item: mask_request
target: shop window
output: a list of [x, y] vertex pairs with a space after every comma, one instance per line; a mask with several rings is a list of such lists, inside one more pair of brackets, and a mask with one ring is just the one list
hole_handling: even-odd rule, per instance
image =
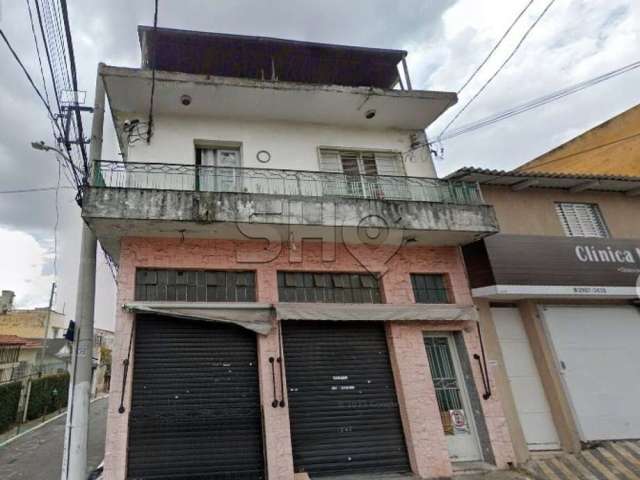
[[564, 231], [567, 236], [574, 237], [596, 237], [605, 238], [609, 237], [609, 233], [598, 205], [585, 203], [556, 203], [556, 210]]
[[181, 270], [138, 269], [136, 272], [135, 301], [168, 301], [177, 302], [181, 301], [196, 302], [256, 302], [256, 293], [255, 272], [237, 271]]
[[430, 304], [445, 303], [451, 303], [450, 295], [447, 286], [445, 276], [441, 274], [411, 274], [411, 280], [416, 303], [426, 303]]
[[381, 303], [381, 298], [379, 282], [372, 274], [297, 272], [278, 272], [278, 284], [279, 300], [285, 302], [310, 303]]

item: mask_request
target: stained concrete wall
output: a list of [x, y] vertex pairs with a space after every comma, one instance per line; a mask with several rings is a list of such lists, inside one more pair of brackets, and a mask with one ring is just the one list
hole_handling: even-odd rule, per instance
[[[437, 177], [428, 147], [411, 151], [411, 134], [415, 135], [424, 143], [424, 133], [411, 131], [352, 128], [313, 124], [306, 124], [270, 121], [252, 121], [191, 116], [157, 115], [154, 119], [154, 134], [152, 143], [138, 142], [128, 147], [128, 162], [153, 162], [195, 165], [195, 145], [240, 145], [242, 167], [319, 171], [319, 147], [326, 147], [401, 152], [409, 152], [404, 156], [406, 175], [422, 177]], [[269, 163], [260, 163], [255, 156], [259, 150], [266, 150], [272, 155]], [[145, 118], [144, 114], [136, 115], [128, 114], [126, 118]]]

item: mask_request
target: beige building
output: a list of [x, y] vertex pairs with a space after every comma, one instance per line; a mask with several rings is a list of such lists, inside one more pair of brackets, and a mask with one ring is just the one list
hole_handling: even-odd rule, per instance
[[[67, 328], [67, 321], [64, 314], [52, 310], [50, 316], [48, 308], [37, 308], [29, 310], [9, 310], [5, 313], [0, 313], [0, 334], [11, 335], [15, 335], [26, 338], [62, 338]], [[47, 319], [48, 315], [48, 327], [46, 333]]]
[[481, 327], [488, 358], [505, 411], [518, 461], [527, 460], [531, 452], [553, 450], [578, 451], [584, 444], [605, 440], [640, 438], [640, 417], [637, 406], [640, 401], [640, 351], [637, 347], [640, 330], [639, 294], [640, 272], [640, 178], [513, 172], [465, 168], [450, 175], [448, 179], [479, 182], [486, 202], [495, 207], [501, 233], [463, 248], [473, 298], [481, 316]]

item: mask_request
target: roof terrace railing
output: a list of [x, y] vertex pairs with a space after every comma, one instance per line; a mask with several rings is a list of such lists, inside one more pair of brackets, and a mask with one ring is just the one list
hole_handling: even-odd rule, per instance
[[478, 183], [452, 181], [429, 178], [398, 176], [352, 175], [343, 173], [253, 168], [219, 167], [182, 164], [118, 162], [114, 161], [95, 161], [94, 165], [93, 186], [99, 187], [214, 192], [221, 193], [241, 193], [274, 195], [298, 197], [338, 197], [358, 199], [416, 201], [472, 205], [484, 204]]

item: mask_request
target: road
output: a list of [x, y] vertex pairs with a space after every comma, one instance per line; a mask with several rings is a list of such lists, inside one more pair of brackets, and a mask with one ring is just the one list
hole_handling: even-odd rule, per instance
[[[64, 415], [50, 423], [15, 440], [4, 447], [0, 448], [0, 480], [59, 480], [61, 475], [61, 468], [64, 440], [64, 432], [66, 416]], [[91, 403], [90, 419], [88, 463], [92, 470], [103, 460], [104, 452], [108, 398], [103, 398]]]

